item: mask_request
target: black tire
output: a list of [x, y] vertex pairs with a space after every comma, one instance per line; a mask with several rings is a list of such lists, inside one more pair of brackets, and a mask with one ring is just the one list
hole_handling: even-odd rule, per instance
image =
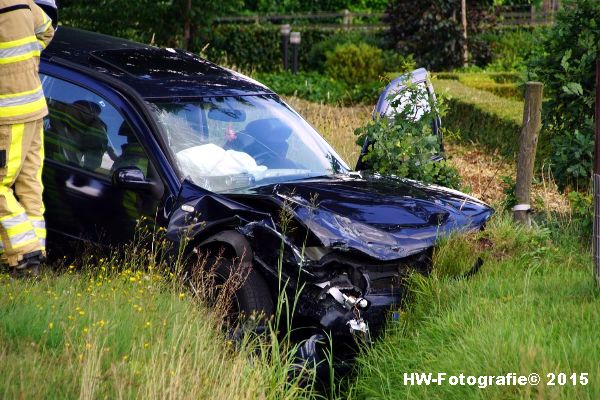
[[[266, 320], [274, 315], [275, 310], [272, 296], [266, 282], [259, 272], [252, 268], [249, 272], [247, 277], [241, 286], [236, 290], [234, 302], [235, 311], [239, 315], [249, 316], [254, 315], [262, 315]], [[216, 269], [216, 273], [224, 281], [230, 276], [232, 268], [239, 268], [239, 264], [234, 264], [231, 260], [223, 258], [219, 260], [215, 259], [215, 261], [220, 263]]]

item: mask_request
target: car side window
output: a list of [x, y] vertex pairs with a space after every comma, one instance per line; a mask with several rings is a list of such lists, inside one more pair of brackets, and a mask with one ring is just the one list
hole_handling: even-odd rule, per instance
[[148, 160], [130, 125], [108, 101], [92, 91], [57, 78], [41, 74], [43, 88], [48, 103], [49, 115], [44, 119], [45, 139], [45, 158], [108, 176], [118, 168], [131, 166], [140, 168], [147, 177], [148, 170]]

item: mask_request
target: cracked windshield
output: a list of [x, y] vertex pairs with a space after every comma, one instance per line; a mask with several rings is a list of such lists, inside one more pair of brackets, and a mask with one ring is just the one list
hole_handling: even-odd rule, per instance
[[237, 192], [257, 186], [346, 172], [350, 169], [339, 156], [310, 125], [273, 95], [250, 96], [212, 97], [199, 100], [166, 103], [156, 102], [153, 108], [163, 129], [164, 140], [177, 162], [181, 178], [187, 178], [206, 189], [217, 192]]

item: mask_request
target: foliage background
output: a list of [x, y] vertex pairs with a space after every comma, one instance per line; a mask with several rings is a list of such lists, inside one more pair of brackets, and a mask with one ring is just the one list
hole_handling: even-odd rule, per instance
[[[390, 27], [388, 38], [390, 46], [401, 53], [414, 54], [418, 63], [423, 66], [436, 71], [447, 68], [454, 68], [462, 65], [462, 46], [464, 41], [462, 37], [461, 10], [460, 0], [422, 0], [417, 2], [409, 0], [391, 0], [386, 10], [387, 15], [384, 19]], [[468, 44], [471, 52], [476, 55], [475, 60], [479, 63], [485, 63], [490, 57], [489, 50], [485, 42], [479, 40], [475, 34], [480, 31], [484, 23], [490, 24], [493, 20], [489, 13], [493, 3], [483, 0], [475, 2], [467, 2], [468, 38]]]
[[600, 2], [593, 0], [567, 0], [563, 9], [557, 16], [556, 24], [546, 34], [541, 45], [543, 52], [529, 63], [531, 77], [544, 83], [544, 93], [546, 100], [543, 107], [543, 119], [545, 126], [545, 134], [549, 136], [551, 147], [550, 159], [555, 177], [563, 188], [585, 188], [589, 186], [593, 160], [595, 79], [595, 62], [600, 54]]

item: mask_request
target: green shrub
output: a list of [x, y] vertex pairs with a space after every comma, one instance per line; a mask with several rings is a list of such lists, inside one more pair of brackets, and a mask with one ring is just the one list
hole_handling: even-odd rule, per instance
[[435, 74], [438, 79], [453, 80], [458, 81], [469, 87], [486, 91], [505, 98], [518, 100], [523, 98], [522, 89], [519, 84], [520, 76], [518, 73], [511, 73], [505, 72], [501, 73], [475, 72], [462, 73], [454, 72], [443, 72]]
[[497, 95], [498, 96], [511, 99], [522, 99], [523, 95], [521, 87], [516, 83], [512, 82], [502, 83], [498, 83], [490, 78], [489, 76], [481, 74], [469, 74], [458, 79], [459, 81], [467, 86], [477, 89], [483, 90]]
[[328, 76], [315, 72], [301, 72], [295, 75], [289, 72], [282, 72], [278, 73], [259, 73], [255, 74], [255, 78], [279, 94], [289, 96], [296, 96], [306, 100], [322, 103], [348, 105], [361, 103], [370, 104], [374, 104], [377, 100], [384, 86], [384, 82], [375, 81], [354, 85], [349, 85], [343, 81], [334, 79]]
[[517, 83], [521, 80], [521, 75], [516, 72], [484, 72], [478, 71], [476, 72], [439, 72], [435, 73], [435, 77], [439, 79], [450, 80], [458, 80], [463, 81], [467, 78], [472, 77], [476, 77], [481, 79], [490, 80], [496, 83]]
[[[492, 150], [498, 150], [504, 155], [512, 158], [518, 149], [517, 144], [522, 122], [523, 102], [499, 97], [488, 92], [468, 87], [455, 80], [434, 80], [433, 84], [436, 92], [446, 93], [449, 97], [448, 112], [442, 121], [443, 125], [454, 131], [459, 132], [459, 139], [468, 142], [476, 142], [487, 146]], [[543, 148], [544, 137], [540, 137], [539, 149]]]
[[[438, 101], [437, 106], [433, 105], [427, 92], [416, 86], [412, 88], [409, 84], [406, 97], [401, 100], [395, 100], [390, 104], [399, 110], [392, 118], [383, 117], [369, 123], [365, 126], [355, 130], [358, 145], [364, 143], [367, 136], [371, 144], [363, 160], [372, 170], [384, 174], [392, 174], [399, 177], [413, 179], [428, 183], [434, 183], [453, 188], [460, 188], [460, 178], [457, 170], [445, 161], [432, 162], [432, 157], [440, 153], [439, 139], [432, 130], [433, 122], [437, 117], [436, 109], [441, 117], [445, 112], [445, 106], [443, 101]], [[421, 117], [415, 118], [416, 109], [422, 112]], [[429, 107], [414, 106], [428, 103]]]
[[294, 0], [245, 0], [243, 8], [254, 12], [267, 13], [293, 13], [302, 12], [337, 11], [348, 9], [352, 11], [365, 10], [383, 10], [387, 4], [387, 0], [324, 0], [316, 1]]
[[348, 43], [336, 46], [334, 51], [326, 53], [326, 71], [332, 78], [341, 80], [351, 85], [354, 85], [377, 80], [383, 74], [384, 70], [383, 51], [380, 49], [369, 45], [365, 43], [353, 44], [355, 43]]
[[313, 102], [336, 103], [342, 102], [347, 93], [347, 86], [344, 82], [338, 81], [315, 72], [303, 72], [295, 75], [288, 72], [283, 72], [279, 73], [262, 73], [256, 74], [255, 78], [279, 94], [289, 96], [296, 96]]
[[365, 43], [377, 47], [382, 47], [382, 39], [379, 35], [360, 31], [337, 31], [323, 40], [313, 45], [308, 52], [306, 68], [308, 70], [325, 71], [326, 53], [334, 51], [336, 47], [343, 44], [352, 43], [356, 44]]
[[579, 223], [582, 229], [582, 234], [587, 234], [588, 237], [593, 230], [593, 222], [594, 206], [593, 195], [590, 193], [585, 193], [574, 191], [568, 193], [569, 204], [570, 203], [572, 219], [578, 223]]
[[565, 7], [557, 14], [556, 23], [549, 31], [543, 42], [544, 53], [530, 63], [533, 76], [545, 84], [544, 91], [548, 99], [544, 106], [543, 122], [549, 135], [551, 150], [551, 164], [554, 175], [560, 187], [586, 188], [589, 184], [593, 158], [592, 146], [594, 132], [595, 62], [600, 53], [600, 3], [596, 0], [567, 1]]
[[[439, 70], [458, 67], [462, 65], [462, 46], [464, 42], [460, 17], [460, 0], [423, 0], [416, 2], [412, 0], [391, 0], [386, 10], [386, 15], [384, 19], [390, 26], [387, 36], [390, 47], [404, 54], [413, 54], [419, 65], [434, 70]], [[487, 20], [487, 11], [492, 2], [488, 1], [467, 1], [468, 35], [468, 41], [471, 59], [481, 63], [486, 63], [489, 58], [489, 52], [486, 48], [487, 43], [478, 39], [476, 34]]]
[[383, 54], [384, 66], [384, 70], [387, 72], [395, 71], [393, 72], [405, 73], [410, 72], [416, 68], [416, 62], [412, 54], [404, 55], [395, 51], [389, 50], [384, 50]]
[[[195, 42], [194, 47], [197, 51], [208, 45], [204, 53], [212, 61], [236, 66], [242, 69], [269, 72], [282, 70], [282, 51], [279, 25], [263, 24], [264, 25], [223, 24], [221, 25], [213, 25], [211, 29], [206, 31], [204, 35]], [[311, 48], [337, 32], [320, 28], [302, 27], [293, 29], [301, 32], [301, 41], [298, 56], [299, 68], [305, 70], [310, 66], [309, 57]], [[291, 61], [291, 48], [290, 50], [290, 63]]]
[[529, 60], [537, 54], [544, 50], [540, 42], [547, 28], [545, 27], [534, 27], [532, 28], [506, 28], [489, 30], [479, 34], [478, 38], [488, 44], [491, 51], [491, 60], [485, 67], [486, 71], [524, 71]]

